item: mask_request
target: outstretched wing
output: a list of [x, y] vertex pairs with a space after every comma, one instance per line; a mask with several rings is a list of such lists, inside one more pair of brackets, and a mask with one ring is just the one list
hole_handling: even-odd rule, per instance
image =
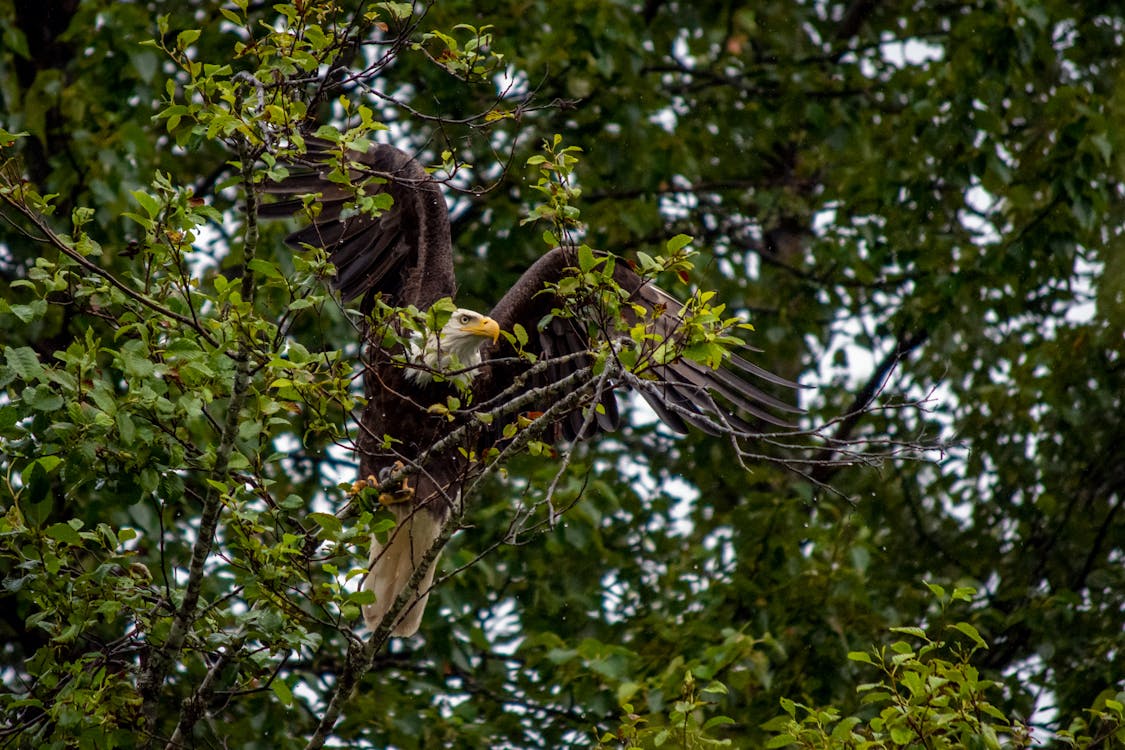
[[[264, 193], [287, 197], [259, 208], [262, 216], [288, 216], [301, 211], [307, 194], [317, 194], [321, 210], [312, 223], [286, 239], [292, 247], [314, 246], [326, 249], [337, 269], [335, 284], [344, 300], [380, 293], [393, 305], [414, 305], [423, 311], [442, 297], [453, 297], [456, 291], [447, 205], [438, 185], [412, 157], [389, 145], [373, 145], [366, 153], [347, 152], [348, 182], [361, 186], [364, 195], [389, 194], [392, 206], [377, 215], [355, 212], [355, 190], [330, 178], [329, 158], [336, 144], [310, 136], [305, 164], [281, 182], [265, 185]], [[564, 278], [578, 263], [571, 248], [555, 248], [532, 265], [490, 313], [504, 331], [512, 331], [517, 323], [532, 337], [525, 348], [543, 364], [532, 367], [505, 341], [490, 352], [491, 366], [477, 384], [477, 404], [512, 395], [514, 382], [526, 389], [546, 389], [590, 364], [587, 353], [591, 348], [588, 322], [556, 316], [539, 325], [560, 302], [548, 287]], [[777, 426], [790, 427], [783, 415], [801, 411], [765, 392], [755, 383], [766, 382], [791, 389], [799, 385], [773, 374], [738, 355], [730, 355], [727, 368], [713, 369], [683, 358], [650, 370], [650, 377], [631, 382], [667, 426], [680, 433], [694, 427], [713, 434], [728, 429], [752, 433], [756, 427], [747, 418]], [[680, 303], [620, 262], [613, 265], [615, 280], [632, 296], [629, 301], [646, 307], [655, 333], [670, 338], [678, 334]], [[613, 391], [606, 391], [591, 419], [577, 408], [560, 419], [561, 432], [569, 439], [616, 428], [619, 413]], [[537, 404], [524, 411], [543, 411], [548, 404]], [[623, 314], [631, 315], [628, 305], [622, 307]], [[624, 320], [622, 330], [634, 321]]]
[[[713, 435], [727, 429], [743, 432], [760, 431], [762, 422], [781, 427], [793, 427], [782, 415], [802, 413], [800, 409], [765, 392], [756, 382], [795, 389], [801, 386], [764, 369], [735, 353], [726, 358], [730, 367], [714, 369], [682, 357], [650, 371], [651, 378], [632, 380], [632, 385], [670, 429], [684, 434], [691, 426]], [[477, 396], [495, 398], [522, 378], [525, 386], [550, 392], [550, 386], [591, 364], [585, 353], [590, 350], [589, 321], [553, 316], [543, 327], [539, 324], [561, 303], [549, 286], [560, 281], [578, 265], [574, 249], [558, 247], [549, 252], [530, 267], [489, 314], [506, 332], [520, 324], [530, 336], [525, 349], [544, 363], [536, 367], [516, 360], [517, 352], [504, 340], [491, 353], [490, 393]], [[651, 329], [664, 339], [674, 339], [682, 325], [681, 303], [654, 285], [647, 283], [624, 262], [615, 262], [613, 272], [616, 283], [631, 295], [629, 301], [647, 308]], [[567, 415], [561, 424], [564, 435], [570, 439], [615, 428], [619, 417], [614, 393], [602, 393], [600, 406], [591, 418], [576, 410]], [[636, 320], [630, 306], [622, 305], [622, 314], [630, 319], [621, 321], [621, 331], [605, 331], [609, 336], [620, 335]], [[538, 410], [544, 410], [550, 403], [543, 403]], [[759, 420], [757, 427], [749, 419]]]
[[[327, 250], [338, 274], [333, 283], [345, 301], [364, 295], [382, 294], [391, 305], [412, 305], [424, 310], [443, 297], [453, 297], [456, 291], [447, 203], [438, 185], [415, 159], [393, 146], [377, 144], [364, 153], [349, 150], [347, 154], [348, 186], [331, 179], [330, 156], [340, 148], [331, 142], [313, 137], [306, 137], [307, 155], [283, 181], [264, 184], [263, 192], [283, 198], [275, 202], [262, 204], [258, 212], [265, 217], [286, 217], [300, 213], [305, 204], [304, 196], [317, 194], [321, 209], [310, 225], [291, 234], [285, 242], [296, 249], [311, 246]], [[365, 196], [389, 195], [393, 205], [376, 214], [355, 211], [356, 185]]]

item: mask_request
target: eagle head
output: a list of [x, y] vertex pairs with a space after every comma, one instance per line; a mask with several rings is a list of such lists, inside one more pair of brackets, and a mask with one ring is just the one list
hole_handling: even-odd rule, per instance
[[[422, 367], [408, 369], [407, 376], [420, 385], [428, 384], [432, 379], [432, 370], [443, 371], [453, 366], [457, 369], [469, 368], [481, 364], [481, 347], [488, 341], [495, 343], [500, 333], [499, 325], [492, 318], [466, 308], [457, 308], [451, 315], [448, 321], [437, 335], [429, 335], [421, 352], [415, 347], [411, 353], [411, 360]], [[463, 375], [470, 377], [475, 373], [471, 370]]]

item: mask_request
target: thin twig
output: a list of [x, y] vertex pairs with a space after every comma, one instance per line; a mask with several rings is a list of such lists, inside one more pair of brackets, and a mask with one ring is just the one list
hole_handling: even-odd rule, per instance
[[102, 268], [77, 251], [51, 228], [42, 216], [21, 200], [16, 199], [14, 192], [0, 191], [0, 197], [31, 221], [44, 235], [37, 239], [53, 246], [80, 266], [105, 280], [128, 297], [161, 315], [176, 321], [198, 333], [203, 339], [213, 346], [217, 346], [217, 342], [206, 329], [190, 317], [182, 315], [162, 305], [148, 296], [131, 288], [107, 270]]

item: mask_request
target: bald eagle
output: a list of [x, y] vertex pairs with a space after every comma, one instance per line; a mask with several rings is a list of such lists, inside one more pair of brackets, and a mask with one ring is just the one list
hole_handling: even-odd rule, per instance
[[[454, 307], [438, 332], [388, 347], [369, 327], [365, 332], [364, 387], [367, 401], [359, 420], [357, 447], [360, 477], [376, 480], [405, 465], [414, 471], [400, 490], [381, 497], [398, 521], [386, 541], [373, 540], [364, 588], [374, 593], [374, 603], [364, 606], [365, 623], [373, 630], [380, 625], [460, 501], [461, 488], [480, 470], [474, 456], [499, 440], [497, 425], [472, 432], [475, 445], [456, 445], [436, 454], [430, 449], [459, 424], [431, 407], [467, 390], [472, 403], [479, 405], [531, 395], [521, 412], [549, 415], [551, 437], [574, 440], [616, 428], [619, 419], [612, 387], [564, 411], [548, 409], [563, 395], [549, 388], [591, 365], [592, 334], [619, 338], [637, 319], [635, 305], [644, 309], [651, 329], [669, 338], [676, 336], [681, 304], [645, 280], [626, 261], [611, 264], [613, 279], [629, 297], [621, 312], [627, 318], [613, 331], [587, 320], [551, 314], [560, 304], [557, 283], [576, 272], [576, 248], [559, 245], [531, 265], [488, 314]], [[344, 302], [362, 297], [365, 311], [379, 300], [391, 306], [428, 311], [442, 300], [452, 300], [457, 292], [448, 208], [440, 186], [415, 159], [394, 147], [381, 144], [343, 154], [352, 186], [343, 185], [329, 164], [333, 150], [339, 158], [341, 146], [316, 138], [306, 138], [307, 155], [285, 177], [262, 188], [280, 199], [260, 206], [260, 215], [280, 217], [298, 214], [313, 194], [320, 210], [311, 223], [286, 239], [291, 248], [324, 248], [335, 267], [334, 285]], [[800, 410], [760, 390], [751, 379], [795, 389], [797, 384], [773, 374], [737, 354], [728, 355], [723, 368], [714, 369], [682, 357], [652, 369], [647, 379], [630, 381], [669, 429], [683, 434], [692, 426], [713, 434], [725, 427], [752, 433], [761, 422], [789, 427], [777, 413], [796, 413]], [[436, 559], [424, 576], [415, 598], [398, 614], [391, 633], [405, 637], [417, 632], [432, 583]], [[355, 211], [357, 183], [365, 196], [389, 196], [389, 209], [368, 213]], [[512, 332], [519, 324], [529, 335], [522, 355], [501, 331]], [[461, 380], [441, 376], [454, 367]], [[535, 403], [536, 392], [548, 403]]]

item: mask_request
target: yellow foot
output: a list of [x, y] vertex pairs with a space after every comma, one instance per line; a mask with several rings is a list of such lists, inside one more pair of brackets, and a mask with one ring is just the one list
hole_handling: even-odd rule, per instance
[[[414, 499], [415, 493], [415, 489], [410, 486], [409, 477], [405, 477], [402, 481], [401, 487], [391, 492], [385, 492], [380, 494], [378, 499], [381, 504], [388, 506], [408, 502]], [[394, 473], [402, 470], [406, 466], [400, 461], [396, 461], [392, 467], [386, 471], [387, 474]]]
[[409, 484], [408, 479], [404, 479], [401, 487], [393, 492], [385, 492], [380, 494], [378, 499], [381, 504], [388, 506], [408, 502], [414, 498], [415, 494], [415, 490]]
[[360, 479], [354, 482], [349, 493], [354, 496], [359, 494], [364, 490], [370, 487], [374, 487], [378, 485], [378, 481], [373, 475], [369, 475], [366, 479]]

